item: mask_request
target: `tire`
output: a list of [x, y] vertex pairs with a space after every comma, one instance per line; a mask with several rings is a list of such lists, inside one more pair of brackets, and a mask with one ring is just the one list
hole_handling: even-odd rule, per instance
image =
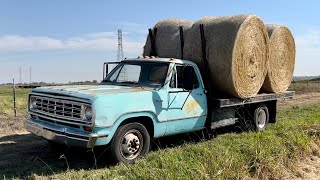
[[265, 131], [267, 127], [269, 120], [269, 113], [268, 108], [264, 105], [260, 105], [262, 106], [258, 106], [254, 111], [253, 118], [253, 125], [255, 129], [255, 131]]
[[138, 123], [130, 123], [121, 126], [118, 128], [111, 142], [111, 157], [114, 162], [115, 163], [133, 164], [136, 160], [145, 155], [149, 151], [150, 147], [150, 136], [147, 130], [142, 124]]

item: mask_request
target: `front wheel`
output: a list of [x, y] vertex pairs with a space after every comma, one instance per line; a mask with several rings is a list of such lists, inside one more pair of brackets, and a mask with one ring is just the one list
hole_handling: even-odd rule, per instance
[[258, 107], [257, 107], [254, 112], [253, 117], [255, 130], [258, 131], [265, 131], [266, 128], [268, 124], [269, 120], [269, 112], [267, 107], [263, 105]]
[[111, 142], [111, 152], [113, 160], [117, 163], [119, 162], [122, 163], [129, 164], [133, 163], [139, 158], [144, 155], [149, 151], [150, 145], [150, 138], [149, 134], [147, 130], [142, 124], [138, 123], [129, 123], [131, 124], [126, 124], [119, 127], [116, 132]]

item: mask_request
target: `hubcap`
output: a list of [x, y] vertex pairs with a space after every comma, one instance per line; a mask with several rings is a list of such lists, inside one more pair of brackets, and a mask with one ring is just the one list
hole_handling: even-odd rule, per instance
[[140, 153], [141, 149], [142, 149], [140, 144], [142, 143], [142, 136], [140, 132], [136, 130], [130, 130], [123, 136], [122, 143], [120, 149], [120, 151], [123, 157], [129, 160], [136, 158]]
[[261, 129], [264, 128], [264, 127], [266, 123], [267, 116], [265, 111], [261, 109], [260, 108], [257, 118], [258, 127]]

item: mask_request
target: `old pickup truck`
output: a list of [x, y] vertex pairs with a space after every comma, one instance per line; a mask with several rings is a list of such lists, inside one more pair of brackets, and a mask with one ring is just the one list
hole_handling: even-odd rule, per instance
[[218, 98], [213, 95], [209, 95], [198, 67], [192, 61], [169, 58], [147, 58], [124, 59], [109, 73], [99, 85], [42, 87], [33, 89], [29, 96], [28, 111], [30, 115], [26, 122], [27, 130], [46, 139], [51, 143], [56, 143], [87, 148], [104, 145], [109, 145], [111, 150], [111, 156], [115, 162], [132, 163], [149, 151], [151, 139], [166, 136], [206, 129], [214, 129], [232, 125], [239, 122], [243, 122], [248, 125], [254, 130], [263, 131], [269, 123], [276, 123], [276, 111], [277, 99], [293, 98], [294, 92], [289, 91], [277, 94], [271, 93], [259, 94], [249, 99], [227, 98]]

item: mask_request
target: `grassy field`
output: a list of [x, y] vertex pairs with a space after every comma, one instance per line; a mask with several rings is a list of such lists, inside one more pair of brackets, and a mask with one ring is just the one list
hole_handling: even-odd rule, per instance
[[21, 89], [17, 88], [16, 91], [16, 101], [17, 113], [17, 117], [14, 117], [14, 110], [13, 91], [11, 86], [0, 86], [0, 134], [4, 133], [20, 131], [24, 129], [24, 122], [25, 118], [27, 115], [27, 96], [30, 90], [31, 89]]
[[204, 140], [198, 143], [188, 143], [172, 148], [168, 148], [150, 153], [146, 158], [131, 166], [120, 165], [109, 168], [105, 168], [93, 170], [83, 170], [79, 171], [73, 170], [53, 175], [49, 178], [62, 179], [101, 179], [105, 178], [110, 179], [238, 179], [247, 178], [261, 179], [265, 178], [274, 179], [284, 176], [285, 171], [294, 171], [294, 164], [296, 160], [310, 154], [319, 155], [320, 137], [320, 106], [283, 111], [279, 115], [279, 122], [271, 126], [265, 133], [258, 133], [250, 132], [221, 134], [211, 140]]
[[[217, 133], [215, 138], [208, 140], [201, 138], [191, 138], [192, 134], [170, 137], [169, 142], [162, 144], [162, 148], [154, 150], [143, 159], [132, 165], [119, 165], [108, 167], [105, 166], [107, 159], [99, 159], [95, 167], [92, 161], [93, 156], [90, 152], [79, 154], [76, 149], [73, 153], [79, 155], [64, 155], [52, 160], [36, 158], [30, 158], [31, 160], [13, 165], [0, 170], [0, 174], [7, 178], [50, 179], [241, 179], [245, 178], [254, 179], [275, 179], [284, 178], [286, 173], [297, 174], [295, 163], [299, 160], [307, 156], [314, 155], [320, 156], [320, 106], [310, 106], [302, 108], [286, 110], [279, 113], [278, 123], [269, 126], [267, 131], [262, 133], [248, 132], [237, 132], [232, 130]], [[89, 164], [85, 168], [81, 168], [84, 162], [82, 159], [87, 159]], [[44, 151], [42, 157], [51, 156]], [[164, 141], [160, 140], [158, 146]], [[166, 143], [169, 147], [165, 147]]]
[[[11, 144], [1, 144], [4, 140], [12, 138], [12, 142], [29, 144], [31, 141], [39, 139], [39, 144], [30, 144], [25, 150], [25, 157], [8, 164], [0, 164], [0, 179], [22, 178], [33, 179], [128, 179], [247, 179], [273, 179], [286, 178], [287, 172], [299, 176], [295, 165], [297, 161], [311, 155], [320, 156], [320, 106], [308, 106], [308, 107], [289, 109], [279, 112], [277, 123], [271, 125], [265, 133], [245, 132], [240, 132], [235, 128], [231, 128], [223, 132], [217, 132], [215, 138], [209, 140], [199, 137], [200, 135], [194, 133], [171, 137], [164, 140], [160, 139], [156, 144], [162, 148], [154, 148], [152, 152], [135, 164], [130, 166], [120, 165], [108, 167], [108, 159], [98, 158], [96, 153], [97, 163], [93, 161], [94, 157], [90, 151], [84, 152], [77, 150], [57, 155], [48, 154], [45, 143], [39, 138], [32, 135], [11, 135], [7, 137], [0, 138], [0, 154], [2, 148]], [[9, 120], [13, 120], [16, 125], [18, 120], [13, 117], [13, 100], [11, 87], [0, 87], [0, 115]], [[17, 89], [18, 114], [20, 118], [18, 121], [22, 121], [26, 115], [27, 94], [30, 89]], [[310, 89], [310, 83], [307, 88], [305, 83], [292, 86], [300, 93], [318, 91], [317, 87]], [[6, 154], [9, 160], [11, 155]], [[0, 126], [0, 134], [3, 126]], [[36, 151], [34, 147], [41, 149]], [[9, 123], [1, 123], [5, 125]]]
[[[0, 86], [0, 117], [10, 117], [14, 116], [13, 105], [13, 91], [11, 86]], [[30, 91], [30, 89], [21, 89], [17, 88], [16, 91], [16, 97], [17, 115], [20, 116], [24, 116], [28, 113], [26, 113], [27, 100], [27, 96]]]

